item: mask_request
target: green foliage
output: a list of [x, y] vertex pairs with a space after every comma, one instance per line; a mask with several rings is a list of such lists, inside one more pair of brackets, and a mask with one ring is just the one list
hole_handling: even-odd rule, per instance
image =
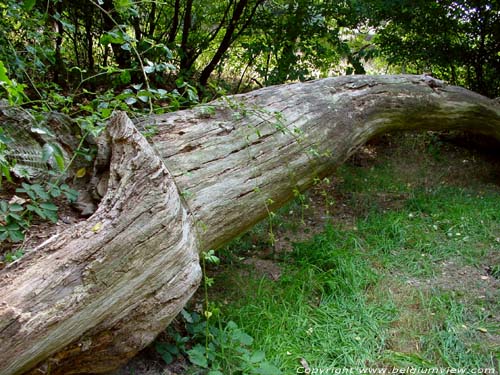
[[2, 185], [2, 181], [4, 177], [11, 183], [12, 179], [10, 171], [15, 166], [15, 161], [10, 160], [8, 156], [9, 154], [9, 150], [8, 146], [13, 140], [8, 136], [7, 136], [2, 128], [0, 128], [0, 188]]
[[208, 288], [213, 285], [213, 278], [207, 277], [207, 264], [217, 265], [221, 261], [215, 254], [214, 249], [201, 253], [201, 260], [203, 273], [204, 297], [204, 308], [203, 317], [196, 312], [182, 311], [178, 318], [182, 321], [186, 335], [183, 336], [178, 332], [169, 327], [170, 342], [156, 342], [154, 347], [168, 365], [178, 356], [186, 356], [194, 367], [194, 373], [246, 375], [280, 375], [281, 371], [265, 358], [265, 353], [261, 351], [256, 351], [252, 349], [253, 338], [237, 326], [236, 322], [230, 321], [224, 322], [220, 313], [220, 309], [210, 302], [208, 298]]
[[[211, 88], [221, 86], [232, 91], [241, 91], [252, 87], [335, 75], [381, 71], [386, 62], [380, 56], [385, 57], [394, 70], [419, 73], [429, 70], [436, 76], [492, 96], [498, 94], [498, 70], [500, 65], [498, 53], [498, 3], [489, 1], [409, 1], [383, 0], [364, 2], [353, 0], [338, 2], [295, 0], [204, 1], [198, 0], [181, 0], [170, 6], [154, 1], [138, 4], [129, 0], [80, 2], [56, 1], [40, 2], [7, 0], [0, 5], [0, 46], [0, 59], [8, 70], [17, 74], [7, 87], [14, 101], [25, 93], [33, 100], [44, 100], [54, 82], [67, 92], [62, 96], [71, 98], [83, 94], [96, 98], [113, 84], [115, 94], [123, 94], [127, 105], [142, 110], [144, 106], [153, 112], [153, 102], [162, 101], [161, 108], [177, 109], [186, 106], [175, 102], [183, 96], [188, 104], [199, 101], [195, 91], [178, 84], [179, 79], [192, 87]], [[142, 91], [133, 89], [133, 85], [143, 84]], [[203, 90], [200, 94], [209, 96], [211, 92]]]
[[7, 95], [8, 100], [11, 105], [20, 104], [24, 101], [25, 98], [24, 89], [27, 85], [19, 84], [14, 80], [9, 79], [6, 68], [5, 68], [4, 64], [0, 59], [0, 85], [5, 91]]
[[15, 261], [21, 258], [24, 254], [25, 253], [21, 250], [17, 250], [13, 252], [8, 252], [4, 254], [4, 260], [8, 263], [14, 262]]
[[179, 318], [183, 321], [186, 336], [182, 336], [170, 328], [169, 333], [173, 342], [157, 342], [154, 347], [166, 363], [170, 363], [180, 355], [188, 356], [190, 362], [199, 369], [198, 373], [206, 373], [201, 370], [206, 368], [209, 374], [231, 374], [236, 375], [240, 374], [271, 375], [280, 375], [281, 371], [265, 359], [265, 352], [252, 350], [253, 338], [242, 330], [232, 320], [225, 323], [221, 320], [220, 315], [217, 315], [217, 326], [211, 324], [207, 330], [208, 320], [204, 320], [198, 313], [183, 310]]
[[[342, 40], [341, 34], [344, 29], [356, 26], [362, 15], [356, 14], [350, 2], [313, 2], [302, 0], [283, 0], [265, 3], [256, 15], [256, 21], [249, 32], [248, 36], [241, 41], [243, 62], [252, 61], [253, 68], [263, 80], [265, 85], [322, 77], [343, 72], [343, 69], [338, 66], [342, 58], [351, 57], [352, 53], [347, 43]], [[365, 72], [362, 68], [356, 70], [356, 74]]]
[[65, 184], [60, 185], [49, 183], [43, 187], [41, 184], [29, 184], [23, 182], [16, 192], [25, 197], [23, 198], [16, 196], [10, 201], [0, 200], [0, 241], [19, 242], [24, 240], [25, 233], [36, 218], [43, 220], [48, 220], [54, 223], [58, 221], [58, 206], [53, 203], [53, 199], [58, 197], [63, 193], [70, 202], [75, 202], [78, 193]]
[[500, 31], [497, 25], [500, 21], [500, 4], [496, 1], [475, 1], [467, 0], [453, 1], [449, 0], [443, 1], [413, 0], [409, 1], [386, 1], [370, 2], [371, 11], [377, 14], [376, 20], [384, 20], [385, 25], [377, 32], [377, 42], [383, 53], [391, 64], [402, 67], [403, 71], [414, 73], [430, 72], [435, 76], [456, 84], [466, 86], [480, 93], [494, 97], [500, 95], [500, 60], [499, 49]]

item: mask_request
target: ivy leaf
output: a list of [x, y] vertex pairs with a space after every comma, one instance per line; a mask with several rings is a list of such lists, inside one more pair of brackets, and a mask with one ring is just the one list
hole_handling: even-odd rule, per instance
[[134, 97], [129, 97], [125, 99], [125, 103], [128, 105], [132, 105], [136, 103], [137, 101], [138, 100]]
[[155, 70], [155, 66], [153, 65], [148, 65], [144, 67], [144, 72], [148, 74], [153, 73]]

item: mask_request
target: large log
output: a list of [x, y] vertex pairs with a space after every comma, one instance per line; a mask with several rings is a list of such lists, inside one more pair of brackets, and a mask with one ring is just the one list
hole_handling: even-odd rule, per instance
[[148, 142], [122, 112], [114, 117], [108, 128], [112, 153], [108, 189], [96, 212], [87, 220], [49, 239], [20, 260], [0, 272], [0, 374], [68, 374], [101, 373], [117, 367], [151, 342], [169, 323], [185, 304], [200, 282], [199, 252], [220, 246], [244, 231], [292, 198], [294, 189], [306, 190], [315, 178], [329, 174], [359, 147], [376, 134], [394, 130], [427, 129], [439, 130], [459, 129], [482, 133], [500, 140], [500, 104], [462, 88], [450, 86], [426, 76], [349, 76], [266, 88], [246, 94], [233, 96], [188, 110], [146, 118], [137, 125], [156, 129], [156, 135]]

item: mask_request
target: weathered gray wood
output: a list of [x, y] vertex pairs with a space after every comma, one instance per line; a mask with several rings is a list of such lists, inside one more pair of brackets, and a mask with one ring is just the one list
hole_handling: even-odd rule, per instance
[[490, 135], [500, 140], [500, 115], [498, 103], [462, 88], [449, 86], [428, 76], [347, 76], [303, 83], [270, 87], [210, 104], [216, 110], [214, 115], [205, 107], [148, 118], [142, 125], [158, 125], [158, 134], [153, 139], [156, 148], [174, 177], [179, 189], [184, 192], [188, 204], [196, 219], [204, 249], [218, 247], [254, 224], [267, 215], [266, 203], [272, 198], [271, 210], [292, 199], [294, 187], [304, 191], [311, 185], [314, 177], [326, 175], [374, 135], [394, 130], [424, 130], [465, 129]]
[[93, 216], [69, 230], [51, 238], [16, 264], [2, 271], [0, 275], [0, 374], [24, 373], [38, 364], [38, 373], [64, 374], [107, 371], [115, 367], [152, 341], [180, 310], [198, 286], [201, 273], [198, 261], [197, 244], [190, 216], [182, 203], [173, 180], [163, 163], [125, 115], [116, 116], [109, 126], [113, 147], [108, 193]]
[[145, 118], [139, 126], [155, 126], [158, 132], [148, 143], [122, 113], [113, 119], [109, 129], [112, 145], [111, 176], [108, 190], [96, 213], [86, 221], [50, 239], [16, 264], [0, 272], [0, 374], [17, 374], [25, 372], [60, 374], [103, 372], [117, 366], [153, 340], [184, 305], [199, 283], [200, 277], [197, 254], [204, 250], [217, 247], [244, 231], [293, 196], [293, 189], [306, 190], [316, 178], [328, 174], [371, 137], [382, 132], [400, 129], [466, 129], [490, 135], [500, 141], [500, 104], [464, 89], [449, 86], [426, 76], [349, 76], [266, 88], [246, 94], [231, 97], [189, 110]]

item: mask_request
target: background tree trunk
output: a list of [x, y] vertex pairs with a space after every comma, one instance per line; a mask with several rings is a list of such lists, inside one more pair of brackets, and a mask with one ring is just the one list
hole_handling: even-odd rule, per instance
[[374, 135], [394, 130], [427, 129], [464, 129], [489, 135], [500, 141], [500, 104], [461, 88], [448, 86], [427, 76], [348, 76], [266, 88], [246, 94], [229, 97], [189, 110], [145, 118], [138, 126], [156, 126], [157, 132], [149, 144], [123, 113], [115, 116], [108, 128], [112, 153], [108, 190], [97, 211], [87, 220], [51, 238], [18, 261], [0, 272], [0, 374], [38, 373], [65, 374], [97, 373], [114, 369], [148, 344], [168, 325], [194, 292], [200, 281], [199, 252], [220, 246], [244, 231], [292, 198], [294, 189], [306, 190], [316, 177], [325, 176]]

